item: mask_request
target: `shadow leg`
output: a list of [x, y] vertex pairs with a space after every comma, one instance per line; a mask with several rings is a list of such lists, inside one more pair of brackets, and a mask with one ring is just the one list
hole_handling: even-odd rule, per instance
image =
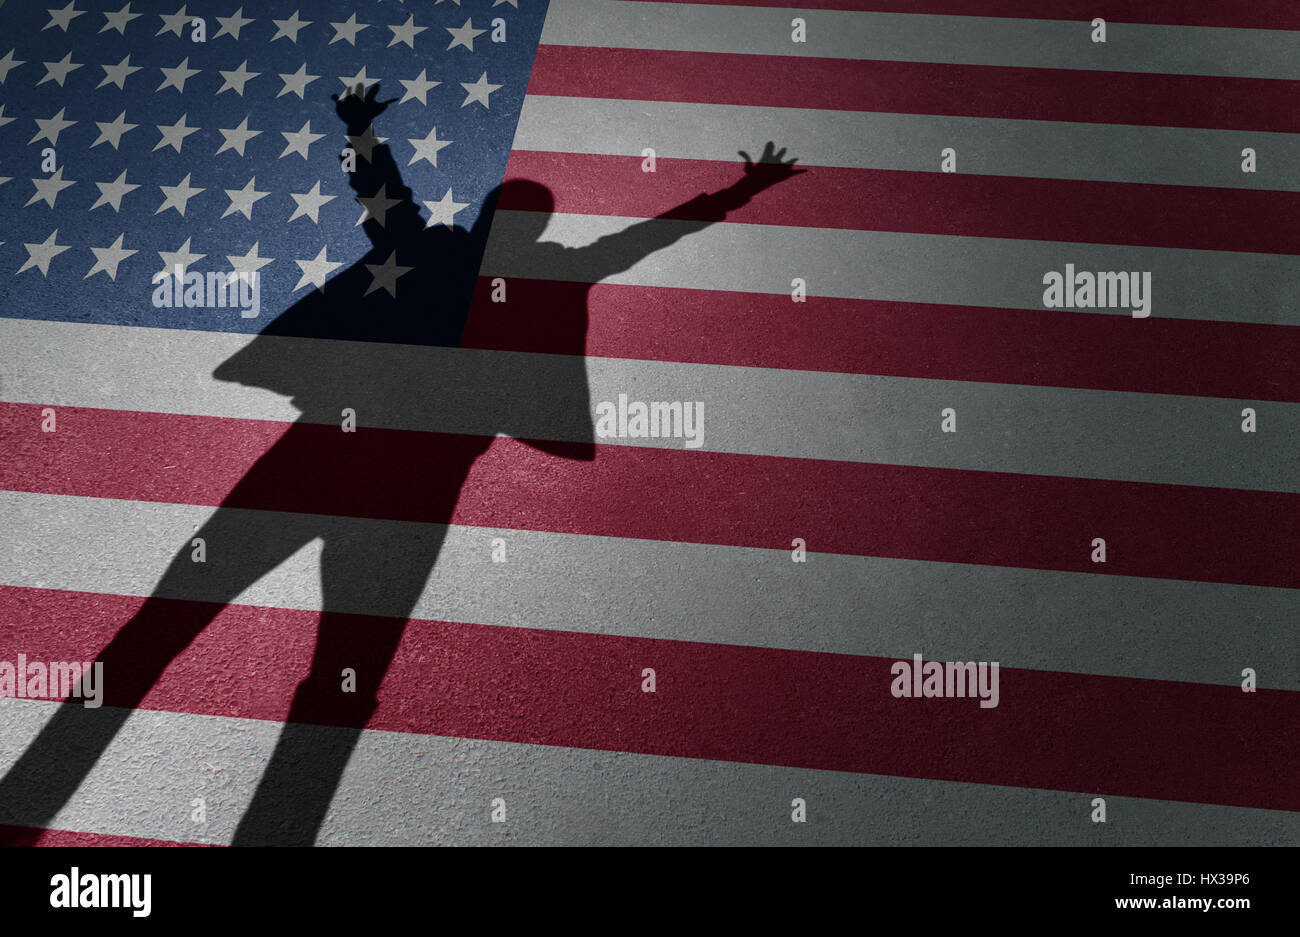
[[63, 703], [0, 782], [0, 823], [32, 828], [17, 839], [33, 842], [70, 799], [168, 664], [189, 645], [229, 601], [315, 536], [316, 532], [295, 516], [220, 508], [194, 536], [204, 538], [208, 554], [206, 563], [194, 563], [188, 543], [173, 559], [154, 592], [95, 659], [103, 663], [104, 707], [90, 710], [74, 697]]

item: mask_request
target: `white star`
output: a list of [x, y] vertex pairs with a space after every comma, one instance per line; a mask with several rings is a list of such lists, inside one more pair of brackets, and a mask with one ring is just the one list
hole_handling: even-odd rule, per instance
[[114, 149], [118, 149], [123, 134], [136, 128], [139, 124], [128, 123], [124, 120], [125, 116], [125, 110], [112, 122], [96, 122], [100, 132], [96, 140], [91, 144], [91, 148], [105, 142], [110, 143]]
[[487, 31], [485, 30], [472, 28], [472, 19], [467, 19], [466, 23], [460, 28], [443, 27], [452, 35], [452, 41], [446, 50], [454, 48], [458, 45], [462, 45], [473, 52], [473, 41], [475, 37]]
[[431, 227], [437, 223], [442, 223], [448, 228], [455, 228], [454, 216], [460, 210], [468, 206], [468, 203], [459, 203], [454, 201], [450, 187], [440, 201], [423, 201], [424, 206], [430, 211], [430, 217], [426, 224], [426, 228]]
[[82, 279], [88, 278], [100, 271], [105, 272], [114, 282], [116, 279], [117, 269], [120, 262], [138, 251], [134, 249], [123, 249], [124, 234], [120, 234], [110, 247], [104, 248], [90, 247], [96, 258], [96, 263]]
[[156, 151], [169, 145], [179, 154], [181, 151], [184, 138], [202, 128], [186, 126], [187, 114], [183, 114], [181, 118], [173, 125], [156, 125], [162, 136], [160, 140], [152, 150]]
[[58, 245], [56, 240], [58, 231], [57, 227], [43, 243], [25, 243], [24, 245], [29, 255], [27, 260], [19, 269], [15, 275], [20, 274], [28, 269], [35, 267], [39, 269], [43, 276], [48, 276], [48, 267], [52, 258], [69, 249], [70, 245]]
[[406, 43], [412, 50], [415, 35], [426, 30], [429, 27], [416, 27], [413, 23], [413, 15], [409, 15], [406, 23], [400, 26], [389, 25], [388, 27], [393, 33], [393, 37], [388, 44], [388, 48], [400, 42]]
[[121, 10], [114, 13], [103, 13], [107, 21], [99, 32], [102, 33], [115, 28], [120, 34], [124, 35], [126, 25], [132, 20], [143, 15], [130, 12], [130, 3], [128, 2]]
[[303, 100], [306, 85], [320, 77], [319, 75], [310, 75], [306, 73], [305, 62], [297, 72], [291, 75], [287, 74], [278, 75], [284, 83], [283, 89], [277, 94], [277, 98], [291, 92], [296, 94]]
[[254, 188], [256, 177], [252, 177], [242, 190], [224, 190], [230, 199], [230, 204], [220, 218], [224, 218], [236, 212], [242, 213], [247, 220], [251, 220], [251, 213], [254, 203], [268, 195], [269, 191], [259, 191]]
[[170, 207], [178, 211], [180, 215], [184, 216], [189, 199], [206, 189], [190, 187], [190, 174], [187, 173], [183, 180], [175, 186], [159, 186], [165, 196], [165, 200], [156, 211], [155, 215], [161, 213]]
[[508, 3], [515, 8], [519, 9], [518, 5], [517, 0], [494, 0], [493, 7], [500, 5], [503, 3]]
[[140, 187], [140, 185], [126, 182], [127, 171], [123, 170], [115, 181], [109, 183], [99, 182], [95, 183], [100, 190], [101, 195], [91, 208], [91, 211], [106, 204], [112, 207], [115, 212], [120, 212], [121, 199], [126, 194]]
[[400, 203], [400, 199], [389, 199], [386, 195], [386, 182], [380, 188], [374, 196], [368, 198], [357, 196], [356, 200], [364, 206], [363, 212], [354, 226], [362, 225], [366, 221], [372, 219], [378, 222], [380, 226], [384, 226], [387, 210]]
[[399, 277], [410, 271], [413, 267], [400, 266], [395, 263], [395, 251], [393, 251], [383, 265], [366, 264], [366, 269], [371, 272], [373, 279], [363, 295], [368, 295], [372, 292], [382, 287], [391, 297], [396, 298], [396, 282]]
[[345, 40], [350, 44], [355, 45], [356, 34], [363, 29], [368, 28], [369, 24], [357, 24], [355, 12], [349, 16], [349, 20], [341, 23], [329, 23], [335, 30], [335, 36], [330, 40], [330, 45], [340, 40]]
[[408, 162], [408, 166], [415, 164], [419, 159], [424, 159], [437, 168], [437, 156], [439, 151], [454, 141], [446, 140], [439, 141], [436, 137], [436, 127], [432, 127], [425, 139], [407, 138], [415, 149], [415, 153]]
[[60, 29], [66, 33], [72, 20], [78, 16], [82, 15], [85, 11], [74, 10], [73, 2], [70, 1], [67, 6], [61, 10], [47, 10], [50, 16], [50, 20], [46, 25], [42, 27], [42, 31], [57, 25]]
[[63, 59], [57, 62], [43, 62], [47, 73], [37, 84], [38, 86], [52, 80], [56, 82], [62, 87], [68, 74], [72, 71], [82, 67], [82, 63], [72, 63], [70, 51]]
[[309, 261], [297, 260], [293, 261], [304, 271], [292, 293], [309, 284], [323, 290], [325, 286], [325, 278], [338, 267], [342, 266], [342, 262], [332, 262], [327, 260], [326, 247], [322, 247], [316, 258]]
[[357, 94], [359, 89], [363, 89], [358, 96], [363, 96], [368, 87], [378, 82], [380, 78], [368, 76], [364, 65], [353, 77], [339, 76], [339, 80], [343, 83], [345, 89], [339, 97], [345, 98], [352, 94]]
[[179, 92], [184, 93], [184, 85], [187, 79], [202, 70], [188, 68], [188, 56], [174, 68], [159, 67], [165, 77], [163, 83], [157, 88], [155, 93], [171, 86], [175, 87]]
[[15, 118], [9, 117], [5, 117], [4, 114], [5, 104], [0, 103], [0, 128], [6, 124], [15, 120]]
[[0, 84], [4, 83], [10, 70], [26, 63], [22, 60], [16, 60], [13, 54], [15, 50], [11, 49], [0, 62]]
[[82, 67], [82, 63], [72, 63], [70, 51], [63, 59], [57, 62], [43, 62], [47, 73], [37, 84], [38, 86], [52, 80], [56, 82], [62, 87], [67, 76], [71, 71]]
[[261, 73], [247, 71], [247, 59], [235, 70], [218, 70], [224, 80], [222, 85], [217, 94], [221, 93], [227, 90], [234, 90], [242, 97], [244, 93], [244, 86], [251, 78], [259, 76]]
[[245, 116], [238, 127], [230, 129], [218, 129], [224, 138], [224, 142], [216, 152], [216, 156], [229, 149], [237, 152], [241, 158], [245, 155], [244, 148], [249, 139], [263, 132], [259, 130], [249, 130], [248, 125], [248, 117]]
[[437, 81], [426, 80], [426, 69], [422, 69], [418, 77], [411, 80], [398, 79], [405, 89], [405, 93], [399, 103], [404, 103], [409, 100], [414, 100], [418, 99], [421, 104], [427, 105], [426, 95], [429, 90], [441, 83]]
[[205, 254], [195, 254], [190, 251], [191, 238], [187, 238], [183, 245], [176, 252], [169, 252], [157, 251], [164, 264], [164, 269], [159, 273], [175, 274], [175, 268], [179, 265], [181, 278], [187, 271], [189, 265], [205, 257]]
[[368, 125], [362, 134], [358, 136], [346, 135], [350, 146], [363, 158], [368, 161], [373, 161], [371, 156], [374, 146], [386, 142], [389, 138], [377, 138], [373, 133], [373, 125]]
[[112, 66], [105, 65], [101, 66], [105, 72], [105, 77], [96, 88], [109, 84], [114, 84], [124, 91], [124, 83], [127, 77], [141, 69], [141, 67], [130, 65], [130, 57], [128, 53], [118, 65]]
[[299, 18], [299, 11], [295, 10], [290, 18], [282, 20], [273, 20], [273, 24], [277, 27], [277, 31], [270, 41], [274, 41], [279, 38], [289, 38], [291, 42], [296, 43], [298, 31], [307, 25], [311, 25], [311, 21], [304, 21]]
[[66, 181], [62, 178], [63, 167], [58, 167], [55, 173], [47, 178], [32, 178], [36, 190], [34, 194], [23, 207], [28, 207], [38, 201], [45, 201], [50, 208], [54, 208], [57, 196], [62, 190], [76, 183], [70, 180]]
[[48, 119], [34, 119], [38, 126], [38, 133], [29, 141], [29, 145], [43, 138], [49, 140], [52, 146], [57, 146], [57, 139], [61, 131], [78, 122], [64, 119], [65, 108], [61, 108], [57, 114]]
[[182, 38], [182, 31], [189, 23], [191, 18], [187, 13], [184, 4], [177, 13], [169, 15], [165, 14], [159, 14], [164, 23], [155, 35], [159, 36], [169, 31], [174, 33], [178, 38]]
[[236, 273], [241, 273], [250, 275], [255, 274], [264, 266], [273, 262], [274, 258], [266, 258], [258, 256], [258, 242], [255, 242], [251, 249], [244, 255], [227, 255], [227, 259], [231, 264]]
[[242, 17], [242, 5], [235, 13], [228, 17], [215, 17], [221, 25], [220, 30], [215, 34], [214, 39], [227, 34], [237, 41], [240, 37], [240, 31], [243, 26], [255, 20]]
[[320, 182], [318, 179], [309, 192], [301, 194], [290, 193], [297, 206], [294, 212], [288, 220], [292, 221], [300, 217], [308, 217], [315, 223], [319, 224], [318, 211], [324, 204], [337, 197], [333, 195], [322, 195], [320, 189]]
[[304, 159], [308, 159], [308, 149], [311, 144], [325, 135], [310, 132], [310, 122], [306, 121], [300, 131], [293, 133], [281, 132], [288, 143], [279, 158], [283, 158], [293, 152], [298, 152]]
[[482, 104], [486, 109], [490, 108], [488, 97], [492, 92], [499, 89], [502, 85], [487, 83], [486, 72], [485, 71], [475, 83], [460, 83], [467, 92], [467, 96], [461, 106], [466, 106], [476, 101]]

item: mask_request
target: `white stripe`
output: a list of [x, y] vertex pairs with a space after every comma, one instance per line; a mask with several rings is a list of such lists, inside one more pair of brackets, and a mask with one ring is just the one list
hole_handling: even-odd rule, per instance
[[[1007, 667], [1236, 686], [1243, 666], [1256, 668], [1261, 688], [1300, 690], [1294, 623], [1300, 616], [1300, 590], [813, 553], [807, 563], [793, 563], [789, 551], [458, 526], [450, 526], [437, 565], [410, 617], [419, 619], [907, 659], [918, 650], [935, 660], [997, 660]], [[214, 512], [203, 507], [0, 491], [0, 527], [9, 543], [0, 553], [0, 585], [136, 596], [150, 595], [174, 554]], [[395, 547], [390, 564], [402, 565], [401, 543], [412, 543], [420, 524], [228, 509], [248, 542], [267, 542], [298, 526], [307, 532], [295, 543], [318, 537]], [[295, 552], [232, 599], [241, 605], [321, 610], [319, 542]], [[166, 597], [225, 602], [233, 591], [224, 585], [251, 552], [231, 543], [212, 543], [202, 577]], [[381, 597], [351, 592], [338, 596], [339, 611], [361, 614], [405, 615]], [[492, 562], [493, 539], [505, 540], [506, 562]], [[112, 562], [87, 563], [88, 550]]]
[[[1300, 180], [1289, 168], [1300, 164], [1300, 134], [1275, 133], [905, 114], [531, 95], [525, 97], [514, 149], [641, 157], [643, 148], [654, 148], [657, 157], [737, 162], [747, 141], [778, 140], [802, 165], [937, 173], [945, 147], [956, 150], [958, 170], [964, 174], [1299, 191]], [[1241, 150], [1248, 146], [1265, 155], [1255, 173], [1241, 173]]]
[[[1230, 29], [1124, 23], [1108, 23], [1106, 43], [1093, 43], [1090, 20], [1078, 21], [771, 8], [742, 6], [595, 0], [551, 0], [541, 38], [542, 44], [955, 64], [1291, 79], [1300, 78], [1300, 34], [1286, 30], [1236, 28]], [[792, 19], [798, 16], [806, 22], [806, 42], [792, 41]]]
[[[802, 845], [1098, 845], [1294, 845], [1300, 842], [1300, 813], [1109, 796], [1106, 791], [1063, 792], [461, 739], [366, 730], [353, 754], [317, 842], [321, 845]], [[191, 842], [228, 843], [252, 796], [281, 729], [278, 723], [137, 710], [51, 827], [62, 829]], [[0, 773], [6, 770], [58, 706], [30, 700], [10, 703], [0, 744]], [[1089, 821], [1092, 797], [1106, 795], [1110, 816], [1123, 819], [1100, 827]], [[0, 822], [24, 824], [23, 804], [0, 804]], [[807, 802], [807, 823], [791, 823], [791, 800], [799, 796]], [[505, 799], [506, 823], [491, 823], [492, 799]], [[192, 823], [192, 800], [204, 798], [207, 824]], [[339, 730], [321, 728], [322, 740]]]
[[[1293, 467], [1300, 455], [1300, 404], [1253, 402], [1263, 432], [1241, 433], [1241, 402], [1223, 399], [601, 358], [583, 358], [548, 355], [51, 322], [2, 319], [0, 337], [11, 360], [5, 396], [12, 402], [267, 420], [293, 420], [297, 413], [285, 398], [210, 377], [229, 356], [256, 341], [263, 364], [285, 388], [314, 388], [311, 422], [336, 424], [344, 407], [354, 409], [360, 426], [574, 441], [592, 438], [595, 406], [620, 400], [703, 403], [699, 451], [707, 451], [1262, 490], [1298, 490]], [[596, 442], [683, 449], [688, 440], [681, 434], [659, 438], [597, 437]], [[942, 410], [957, 409], [958, 433], [941, 432]]]
[[[601, 282], [790, 295], [792, 277], [804, 277], [813, 296], [1028, 309], [1043, 309], [1044, 275], [1073, 263], [1078, 271], [1144, 271], [1153, 273], [1152, 317], [1300, 325], [1300, 308], [1293, 299], [1300, 290], [1300, 256], [1200, 250], [727, 223], [723, 222], [690, 234], [619, 273], [601, 277]], [[497, 211], [480, 273], [487, 276], [573, 279], [590, 283], [579, 267], [560, 276], [543, 258], [527, 251], [535, 232], [525, 212]], [[584, 246], [646, 219], [558, 213], [553, 214], [542, 238], [569, 246]], [[1129, 310], [1080, 309], [1080, 313], [1131, 316]], [[656, 220], [656, 226], [688, 223]]]

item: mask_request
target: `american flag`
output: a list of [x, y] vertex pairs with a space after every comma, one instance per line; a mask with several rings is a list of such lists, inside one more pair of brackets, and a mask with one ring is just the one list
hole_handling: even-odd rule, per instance
[[[11, 0], [0, 8], [0, 705], [0, 824], [11, 843], [624, 844], [1296, 844], [1300, 839], [1298, 520], [1300, 293], [1300, 12], [1285, 2], [1120, 3], [1115, 0], [406, 0], [71, 0], [61, 8]], [[995, 678], [992, 695], [921, 692], [925, 662], [969, 662]], [[67, 685], [71, 664], [103, 664], [100, 680]]]

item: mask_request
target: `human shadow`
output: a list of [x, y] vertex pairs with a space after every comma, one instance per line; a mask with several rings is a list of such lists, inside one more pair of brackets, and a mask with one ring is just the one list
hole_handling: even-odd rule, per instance
[[[584, 360], [588, 292], [593, 284], [725, 216], [760, 191], [799, 172], [770, 144], [735, 184], [577, 249], [539, 241], [554, 206], [549, 190], [535, 182], [508, 181], [490, 195], [472, 229], [426, 223], [387, 146], [374, 140], [371, 122], [385, 110], [375, 85], [334, 99], [358, 159], [349, 181], [366, 210], [363, 226], [373, 246], [361, 259], [279, 315], [260, 335], [217, 368], [213, 377], [288, 395], [303, 414], [247, 472], [193, 537], [205, 541], [206, 562], [195, 562], [189, 537], [150, 596], [97, 657], [104, 672], [104, 708], [86, 709], [75, 696], [63, 703], [0, 782], [0, 823], [24, 828], [5, 837], [10, 844], [33, 843], [54, 820], [167, 667], [230, 602], [306, 544], [322, 538], [322, 610], [310, 672], [297, 688], [265, 773], [233, 837], [233, 844], [309, 845], [314, 843], [346, 765], [378, 702], [378, 689], [434, 566], [467, 473], [498, 432], [513, 435], [556, 457], [591, 461], [596, 455]], [[522, 209], [513, 220], [510, 248], [534, 254], [526, 269], [543, 269], [565, 284], [551, 308], [540, 309], [564, 354], [512, 355], [508, 369], [489, 353], [459, 347], [493, 213], [498, 202]], [[353, 410], [359, 430], [342, 432], [343, 410]], [[355, 674], [355, 691], [343, 692], [343, 671]]]

